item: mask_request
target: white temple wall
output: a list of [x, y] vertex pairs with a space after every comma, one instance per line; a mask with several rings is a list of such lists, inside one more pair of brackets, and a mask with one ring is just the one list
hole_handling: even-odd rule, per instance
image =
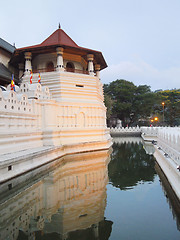
[[[106, 149], [111, 146], [111, 139], [108, 131], [106, 127], [106, 109], [103, 103], [101, 94], [99, 94], [100, 90], [99, 78], [89, 75], [55, 71], [53, 72], [46, 72], [41, 74], [41, 84], [37, 83], [38, 78], [38, 74], [33, 74], [33, 84], [29, 84], [30, 75], [24, 75], [22, 85], [18, 88], [16, 85], [16, 92], [10, 90], [10, 86], [6, 87], [8, 91], [4, 92], [0, 91], [0, 175], [0, 182], [5, 181], [15, 176], [23, 173], [46, 163], [67, 154], [85, 151], [92, 151]], [[12, 163], [12, 158], [17, 160]], [[8, 171], [9, 165], [12, 170]]]
[[[103, 105], [103, 99], [104, 101], [103, 94], [102, 83], [100, 82], [98, 77], [84, 74], [73, 73], [69, 72], [59, 72], [56, 71], [52, 72], [47, 72], [41, 73], [41, 78], [42, 86], [47, 86], [49, 89], [53, 99], [60, 101], [65, 101], [67, 100], [73, 102], [79, 102], [81, 103], [86, 102], [89, 104], [93, 101], [99, 102], [99, 104]], [[33, 80], [32, 78], [33, 83], [37, 83], [38, 79], [38, 74], [33, 74]], [[30, 75], [23, 78], [23, 82], [25, 82], [29, 83], [30, 81]]]
[[[88, 75], [83, 74], [67, 73], [63, 72], [59, 74], [60, 73], [55, 72], [51, 72], [51, 74], [46, 73], [42, 73], [42, 85], [44, 84], [49, 87], [53, 98], [58, 100], [59, 107], [55, 107], [60, 109], [53, 112], [58, 112], [56, 120], [57, 127], [76, 127], [80, 126], [89, 127], [105, 127], [106, 117], [106, 109], [103, 103], [103, 98], [102, 85], [97, 77], [93, 77]], [[28, 82], [29, 78], [25, 77], [23, 81]], [[34, 76], [35, 80], [38, 77]], [[50, 120], [45, 121], [51, 121]]]
[[[43, 87], [39, 84], [32, 84], [22, 83], [22, 84], [17, 92], [11, 91], [4, 92], [0, 91], [0, 122], [1, 144], [0, 146], [1, 154], [37, 147], [48, 146], [57, 146], [65, 144], [70, 144], [86, 142], [106, 140], [105, 127], [106, 129], [105, 120], [105, 107], [98, 99], [96, 94], [93, 98], [97, 100], [89, 101], [85, 100], [80, 102], [77, 97], [74, 97], [75, 101], [70, 101], [70, 98], [66, 98], [66, 101], [56, 101], [51, 99], [47, 87]], [[81, 95], [81, 99], [85, 99]], [[8, 147], [10, 143], [12, 146]]]
[[13, 91], [2, 92], [0, 89], [0, 142], [1, 142], [0, 146], [0, 150], [1, 154], [14, 152], [26, 149], [37, 147], [42, 147], [42, 122], [41, 109], [41, 105], [39, 100], [28, 100], [27, 95], [23, 94], [18, 94]]

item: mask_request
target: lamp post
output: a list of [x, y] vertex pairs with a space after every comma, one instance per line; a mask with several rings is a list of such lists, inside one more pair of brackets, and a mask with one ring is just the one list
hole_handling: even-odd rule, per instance
[[165, 102], [162, 102], [163, 110], [163, 125], [164, 123], [164, 108]]

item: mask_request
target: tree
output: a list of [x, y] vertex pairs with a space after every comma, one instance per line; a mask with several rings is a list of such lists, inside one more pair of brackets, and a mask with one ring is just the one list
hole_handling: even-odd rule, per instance
[[133, 99], [132, 98], [134, 95], [136, 86], [131, 82], [126, 81], [121, 79], [122, 80], [117, 80], [110, 83], [109, 86], [107, 83], [104, 87], [104, 92], [111, 97], [112, 100], [113, 98], [113, 103], [112, 114], [116, 116], [116, 117], [120, 119], [126, 124], [128, 118], [129, 118], [131, 111]]
[[157, 99], [158, 99], [157, 103], [154, 107], [154, 112], [160, 112], [162, 116], [163, 115], [163, 111], [162, 102], [166, 103], [165, 104], [164, 109], [164, 117], [166, 124], [173, 126], [176, 125], [180, 125], [180, 89], [178, 90], [168, 90], [157, 92]]
[[140, 119], [146, 119], [151, 116], [151, 115], [155, 100], [155, 94], [152, 92], [151, 91], [149, 86], [145, 85], [141, 85], [136, 88], [135, 96], [133, 104], [133, 109], [134, 115], [133, 121], [137, 121], [136, 122]]
[[131, 82], [122, 79], [111, 82], [112, 83], [108, 84], [104, 85], [104, 91], [106, 95], [110, 96], [110, 97], [113, 101], [112, 111], [112, 115], [122, 120], [124, 126], [126, 126], [126, 124], [137, 124], [138, 120], [142, 118], [147, 118], [151, 113], [153, 107], [154, 101], [154, 93], [152, 93], [149, 86], [145, 85], [136, 86]]

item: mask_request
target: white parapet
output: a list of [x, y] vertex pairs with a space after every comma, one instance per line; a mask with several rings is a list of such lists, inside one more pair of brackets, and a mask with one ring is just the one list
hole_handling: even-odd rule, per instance
[[180, 199], [180, 173], [179, 169], [180, 163], [180, 127], [156, 127], [158, 128], [151, 127], [147, 128], [143, 127], [142, 130], [142, 136], [145, 141], [156, 141], [154, 156], [155, 156], [156, 160], [166, 176], [178, 199]]
[[163, 150], [165, 154], [172, 158], [174, 162], [178, 165], [180, 165], [180, 127], [141, 127], [142, 134], [142, 138], [146, 141], [157, 141], [157, 145]]
[[[35, 147], [39, 147], [43, 146], [42, 135], [42, 114], [41, 116], [42, 108], [42, 102], [44, 98], [50, 98], [50, 94], [47, 93], [47, 90], [43, 92], [41, 88], [40, 84], [33, 84], [32, 86], [25, 84], [19, 88], [15, 90], [18, 92], [10, 91], [12, 90], [3, 92], [0, 88], [0, 152], [0, 161], [1, 159], [1, 155], [8, 153], [15, 152]], [[6, 88], [9, 89], [9, 86]]]
[[172, 158], [174, 162], [178, 165], [180, 165], [180, 128], [178, 127], [165, 127], [158, 130], [158, 146], [162, 149], [163, 149], [166, 154], [168, 154], [168, 156]]
[[150, 142], [154, 140], [155, 141], [157, 141], [158, 130], [162, 127], [141, 127], [141, 131], [142, 135], [141, 135], [144, 141], [150, 141]]

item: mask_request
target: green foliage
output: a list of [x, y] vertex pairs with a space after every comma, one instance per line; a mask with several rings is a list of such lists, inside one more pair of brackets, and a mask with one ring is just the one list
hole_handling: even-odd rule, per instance
[[180, 125], [180, 89], [178, 90], [169, 90], [161, 91], [157, 93], [157, 98], [158, 100], [156, 106], [154, 106], [154, 112], [160, 112], [162, 116], [163, 113], [163, 109], [162, 104], [163, 101], [165, 103], [164, 108], [164, 117], [165, 123], [172, 126], [176, 125]]
[[[150, 122], [150, 118], [157, 117], [160, 119], [156, 124], [164, 124], [173, 126], [176, 125], [180, 125], [180, 90], [170, 90], [155, 92], [151, 92], [150, 87], [146, 85], [135, 86], [133, 83], [122, 79], [120, 79], [104, 85], [105, 100], [105, 104], [107, 108], [108, 119], [112, 116], [118, 118], [122, 120], [124, 126], [129, 125], [134, 125], [139, 124], [139, 120], [146, 121], [149, 126]], [[162, 102], [166, 103], [163, 108]]]
[[[127, 124], [137, 124], [138, 120], [141, 118], [146, 118], [150, 116], [154, 103], [154, 93], [152, 93], [149, 86], [145, 85], [136, 86], [131, 82], [121, 79], [122, 80], [117, 80], [112, 82], [109, 84], [104, 85], [104, 91], [106, 95], [110, 96], [111, 99], [113, 99], [113, 106], [111, 106], [111, 115], [112, 115], [122, 120], [124, 126]], [[109, 107], [106, 104], [107, 108]]]

